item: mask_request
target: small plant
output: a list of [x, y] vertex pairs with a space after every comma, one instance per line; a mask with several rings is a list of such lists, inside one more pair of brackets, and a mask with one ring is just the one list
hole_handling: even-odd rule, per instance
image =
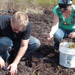
[[75, 48], [75, 43], [73, 43], [69, 45], [69, 48]]
[[37, 74], [37, 75], [41, 75], [39, 71]]

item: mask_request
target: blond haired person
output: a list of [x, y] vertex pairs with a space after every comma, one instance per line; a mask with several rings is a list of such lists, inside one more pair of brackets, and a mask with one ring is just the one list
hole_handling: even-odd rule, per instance
[[[23, 12], [17, 11], [19, 12], [17, 12], [12, 16], [7, 15], [1, 16], [0, 17], [0, 68], [4, 68], [5, 66], [5, 62], [9, 60], [8, 59], [10, 55], [11, 51], [12, 53], [12, 58], [14, 55], [15, 59], [14, 58], [13, 62], [6, 68], [10, 70], [9, 73], [10, 71], [10, 75], [15, 75], [13, 74], [17, 73], [17, 66], [23, 56], [27, 56], [28, 55], [32, 52], [36, 50], [40, 47], [40, 42], [37, 38], [30, 36], [31, 30], [31, 23], [30, 23], [27, 15]], [[13, 51], [12, 49], [13, 47]]]

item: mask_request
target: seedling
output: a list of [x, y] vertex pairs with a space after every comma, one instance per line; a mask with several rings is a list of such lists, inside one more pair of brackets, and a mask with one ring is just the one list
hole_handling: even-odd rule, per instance
[[69, 48], [75, 48], [75, 43], [73, 43], [69, 45]]

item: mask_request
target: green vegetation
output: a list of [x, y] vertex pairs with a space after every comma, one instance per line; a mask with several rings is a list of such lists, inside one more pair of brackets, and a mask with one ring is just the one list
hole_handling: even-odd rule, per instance
[[69, 48], [75, 48], [75, 43], [73, 43], [69, 45]]
[[[54, 6], [58, 4], [58, 0], [0, 0], [0, 9], [12, 9], [10, 8], [21, 10], [25, 10], [27, 8], [37, 8], [41, 7], [44, 8], [48, 8]], [[75, 4], [75, 0], [73, 0], [73, 4]]]
[[73, 4], [75, 4], [75, 0], [73, 0]]
[[[58, 0], [14, 0], [16, 3], [21, 4], [22, 2], [26, 2], [34, 4], [36, 4], [36, 3], [43, 7], [48, 6], [54, 5], [55, 3], [55, 5], [58, 4]], [[75, 0], [73, 0], [73, 4], [75, 4]]]
[[58, 0], [37, 0], [39, 4], [43, 7], [48, 7], [52, 5], [56, 5], [58, 2]]

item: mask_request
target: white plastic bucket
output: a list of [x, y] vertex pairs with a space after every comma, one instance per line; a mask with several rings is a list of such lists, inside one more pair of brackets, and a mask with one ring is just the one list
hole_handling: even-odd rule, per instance
[[74, 43], [72, 42], [64, 42], [60, 43], [59, 49], [60, 53], [59, 58], [59, 64], [65, 67], [70, 68], [75, 68], [75, 48], [69, 48], [69, 44]]

